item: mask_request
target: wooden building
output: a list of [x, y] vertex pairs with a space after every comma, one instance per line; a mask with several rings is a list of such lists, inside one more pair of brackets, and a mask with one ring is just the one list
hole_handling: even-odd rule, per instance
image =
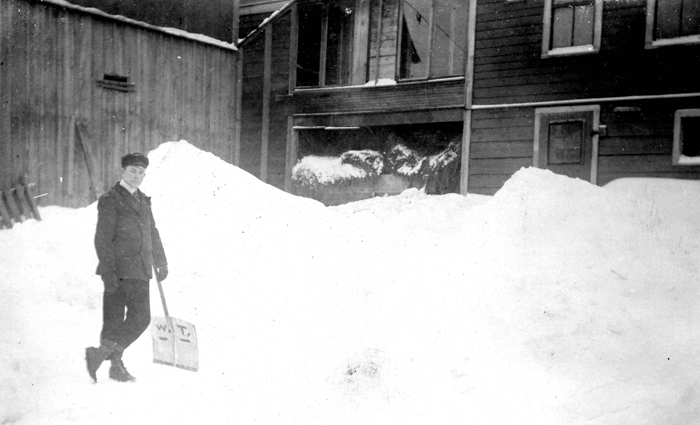
[[0, 189], [12, 188], [21, 178], [34, 185], [42, 205], [85, 206], [119, 179], [119, 157], [130, 151], [147, 152], [165, 142], [183, 139], [232, 163], [237, 162], [237, 146], [235, 139], [237, 52], [232, 44], [124, 19], [60, 2], [24, 0], [0, 0]]
[[619, 177], [660, 177], [697, 179], [700, 175], [700, 80], [700, 2], [689, 0], [562, 1], [542, 0], [507, 1], [503, 0], [478, 0], [476, 8], [472, 96], [472, 130], [469, 142], [469, 192], [494, 193], [519, 167], [538, 166], [603, 185]]
[[700, 3], [689, 0], [469, 0], [337, 0], [333, 1], [295, 0], [270, 15], [262, 0], [248, 0], [247, 10], [260, 13], [241, 13], [241, 34], [248, 34], [241, 44], [241, 167], [271, 184], [292, 191], [291, 168], [306, 154], [338, 154], [341, 149], [378, 149], [395, 138], [424, 147], [443, 148], [447, 141], [461, 141], [460, 177], [457, 186], [443, 187], [435, 193], [451, 192], [493, 194], [521, 167], [537, 166], [602, 185], [614, 179], [629, 176], [700, 178], [699, 126], [700, 106], [700, 78], [696, 78], [700, 57]]
[[[291, 170], [299, 159], [306, 155], [337, 155], [348, 149], [372, 149], [384, 152], [398, 141], [429, 155], [439, 153], [456, 140], [461, 141], [466, 112], [465, 107], [468, 3], [458, 0], [450, 0], [440, 3], [449, 7], [440, 8], [426, 3], [415, 9], [413, 3], [397, 0], [347, 0], [332, 2], [304, 1], [290, 2], [251, 32], [241, 43], [241, 167], [273, 185], [292, 192]], [[241, 32], [246, 32], [252, 22], [258, 22], [260, 17], [241, 15]], [[441, 193], [460, 191], [458, 177], [437, 191]]]

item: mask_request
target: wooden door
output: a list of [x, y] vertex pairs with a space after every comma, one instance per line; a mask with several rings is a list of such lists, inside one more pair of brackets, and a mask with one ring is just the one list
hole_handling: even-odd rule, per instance
[[598, 114], [600, 110], [596, 107], [568, 107], [566, 108], [543, 108], [536, 111], [535, 157], [534, 161], [536, 167], [548, 169], [556, 173], [592, 182], [596, 182]]

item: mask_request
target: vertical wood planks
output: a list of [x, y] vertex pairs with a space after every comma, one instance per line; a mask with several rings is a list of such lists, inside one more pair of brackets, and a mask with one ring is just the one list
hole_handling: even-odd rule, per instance
[[[93, 89], [95, 85], [92, 76], [93, 63], [91, 59], [92, 45], [92, 21], [81, 15], [73, 26], [73, 36], [76, 44], [77, 52], [74, 56], [74, 74], [76, 78], [76, 83], [74, 87], [74, 93], [76, 104], [75, 110], [76, 120], [91, 122], [94, 116], [91, 103], [94, 94]], [[77, 142], [77, 136], [73, 127], [74, 135], [72, 142], [75, 147], [75, 182], [76, 202], [80, 205], [86, 205], [90, 200], [90, 183], [85, 155]]]
[[17, 38], [11, 43], [10, 61], [11, 65], [8, 70], [11, 81], [9, 88], [10, 92], [10, 110], [11, 122], [9, 143], [11, 163], [9, 168], [10, 172], [10, 183], [20, 176], [25, 168], [27, 162], [25, 147], [28, 140], [28, 125], [31, 121], [29, 115], [28, 89], [29, 85], [28, 74], [29, 67], [28, 36], [28, 29], [31, 25], [29, 8], [23, 4], [18, 4], [13, 12], [12, 33]]
[[23, 220], [22, 215], [12, 193], [12, 190], [6, 189], [2, 191], [4, 195], [5, 201], [8, 207], [8, 209], [12, 217], [17, 222], [21, 223]]
[[[84, 206], [93, 198], [91, 190], [103, 191], [106, 181], [109, 185], [118, 177], [119, 159], [126, 151], [148, 151], [167, 141], [184, 139], [229, 161], [234, 157], [236, 98], [236, 53], [230, 50], [89, 14], [56, 5], [24, 0], [3, 0], [0, 4], [0, 187], [13, 187], [22, 175], [35, 182], [44, 203], [65, 206]], [[135, 92], [116, 91], [97, 84], [106, 74], [126, 75], [135, 86]], [[84, 122], [90, 130], [90, 146], [85, 148], [76, 130], [75, 121]], [[86, 159], [86, 148], [92, 160], [92, 165]]]
[[[0, 170], [6, 170], [11, 168], [10, 142], [11, 116], [11, 92], [10, 87], [12, 82], [9, 70], [10, 66], [11, 50], [11, 28], [12, 14], [14, 3], [12, 0], [5, 2], [0, 2]], [[5, 173], [0, 173], [0, 187], [10, 183], [10, 176]]]
[[272, 26], [268, 25], [264, 31], [265, 37], [264, 53], [262, 103], [261, 157], [260, 162], [260, 178], [263, 182], [267, 182], [269, 137], [270, 129], [270, 107], [271, 85], [272, 47]]
[[13, 221], [12, 216], [9, 211], [5, 205], [4, 196], [2, 191], [0, 191], [0, 225], [0, 229], [3, 226], [10, 229], [13, 227]]

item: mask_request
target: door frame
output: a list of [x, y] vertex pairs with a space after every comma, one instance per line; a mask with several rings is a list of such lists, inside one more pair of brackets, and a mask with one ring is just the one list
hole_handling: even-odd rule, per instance
[[[580, 106], [570, 106], [539, 108], [535, 108], [534, 131], [533, 160], [533, 166], [539, 168], [544, 168], [544, 164], [539, 164], [539, 160], [541, 144], [540, 140], [541, 120], [543, 116], [547, 116], [559, 114], [586, 112], [591, 112], [593, 116], [591, 126], [592, 126], [591, 143], [591, 158], [590, 183], [597, 185], [599, 143], [600, 105], [582, 105]], [[543, 140], [542, 147], [546, 143]]]

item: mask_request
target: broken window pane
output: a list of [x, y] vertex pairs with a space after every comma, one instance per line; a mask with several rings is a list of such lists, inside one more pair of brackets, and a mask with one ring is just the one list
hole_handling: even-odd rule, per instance
[[404, 0], [402, 4], [401, 31], [401, 49], [400, 78], [434, 78], [464, 74], [464, 62], [466, 55], [467, 16], [468, 2], [457, 0]]
[[430, 41], [431, 23], [430, 23], [432, 0], [405, 0], [403, 3], [403, 8], [401, 42], [401, 61], [400, 78], [424, 78], [428, 77], [428, 69], [430, 53]]

